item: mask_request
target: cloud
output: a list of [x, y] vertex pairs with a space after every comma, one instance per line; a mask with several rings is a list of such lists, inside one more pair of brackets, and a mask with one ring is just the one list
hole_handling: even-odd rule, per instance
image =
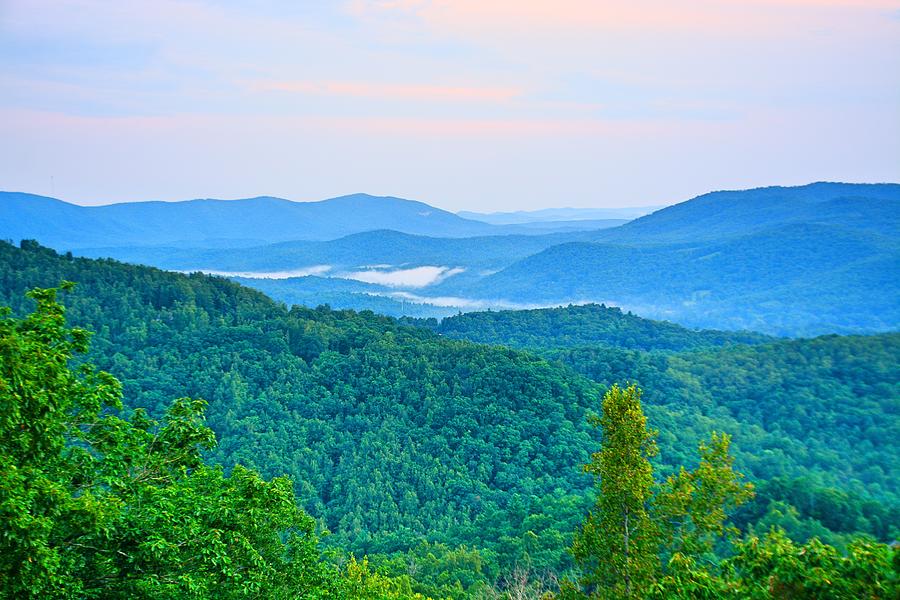
[[97, 116], [75, 115], [44, 111], [0, 109], [0, 118], [8, 120], [8, 131], [29, 129], [36, 133], [54, 133], [81, 136], [111, 134], [123, 137], [125, 143], [129, 137], [144, 134], [172, 135], [172, 139], [200, 141], [228, 138], [236, 141], [246, 136], [297, 136], [306, 133], [342, 133], [351, 135], [398, 136], [478, 140], [552, 136], [594, 137], [599, 136], [610, 138], [671, 136], [690, 131], [693, 136], [722, 131], [727, 125], [716, 121], [686, 124], [667, 118], [652, 119], [548, 118], [381, 117], [377, 116], [352, 117], [225, 115], [200, 115], [191, 113], [157, 116]]
[[716, 188], [807, 182], [815, 179], [896, 180], [900, 134], [900, 38], [897, 0], [543, 0], [412, 0], [299, 3], [198, 0], [0, 0], [0, 135], [13, 142], [0, 148], [0, 179], [7, 188], [49, 193], [88, 203], [157, 198], [275, 195], [315, 199], [358, 190], [422, 198], [447, 208], [516, 209], [568, 203], [586, 206], [665, 203]]
[[833, 17], [830, 13], [838, 10], [846, 13], [881, 12], [897, 8], [897, 0], [759, 0], [739, 2], [732, 0], [697, 0], [690, 2], [673, 2], [669, 0], [514, 0], [356, 0], [348, 4], [349, 13], [359, 17], [407, 16], [435, 29], [460, 33], [490, 30], [518, 31], [526, 35], [535, 35], [541, 32], [558, 31], [570, 33], [627, 30], [660, 31], [691, 31], [708, 35], [723, 31], [732, 34], [758, 34], [766, 28], [776, 27], [782, 29], [794, 21], [784, 19], [800, 10], [805, 17], [817, 20]]
[[422, 266], [407, 269], [379, 270], [374, 269], [344, 273], [336, 276], [343, 278], [374, 284], [395, 287], [421, 288], [432, 285], [465, 271], [463, 268], [454, 268], [439, 266]]
[[384, 83], [357, 81], [280, 81], [256, 80], [248, 82], [247, 88], [253, 91], [285, 92], [310, 95], [342, 96], [422, 101], [474, 101], [505, 102], [522, 95], [523, 89], [512, 87], [454, 86], [405, 83]]

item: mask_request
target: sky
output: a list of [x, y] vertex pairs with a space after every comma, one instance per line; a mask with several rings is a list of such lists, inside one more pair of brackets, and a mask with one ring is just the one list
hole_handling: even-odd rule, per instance
[[49, 195], [80, 204], [272, 195], [297, 200], [316, 200], [357, 192], [413, 198], [450, 210], [503, 211], [558, 207], [615, 207], [671, 204], [711, 190], [802, 184], [814, 181], [900, 182], [900, 0], [352, 0], [346, 1], [0, 0], [0, 189]]

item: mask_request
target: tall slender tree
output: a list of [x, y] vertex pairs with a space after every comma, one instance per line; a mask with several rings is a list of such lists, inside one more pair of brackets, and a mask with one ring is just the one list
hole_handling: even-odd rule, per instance
[[660, 531], [649, 514], [654, 482], [652, 468], [649, 459], [657, 454], [656, 433], [648, 429], [641, 405], [641, 391], [633, 385], [624, 389], [615, 384], [604, 396], [602, 403], [602, 415], [591, 417], [592, 424], [603, 428], [601, 450], [593, 454], [583, 470], [595, 476], [599, 490], [596, 505], [574, 538], [573, 554], [584, 570], [582, 582], [593, 596], [615, 598], [642, 598], [656, 577], [659, 569]]

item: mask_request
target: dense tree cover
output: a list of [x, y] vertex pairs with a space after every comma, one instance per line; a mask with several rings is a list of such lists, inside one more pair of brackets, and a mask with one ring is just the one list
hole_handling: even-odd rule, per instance
[[[702, 350], [676, 355], [650, 354], [594, 348], [566, 349], [548, 353], [605, 386], [625, 379], [633, 381], [645, 388], [648, 411], [663, 431], [661, 442], [671, 434], [678, 411], [689, 407], [697, 425], [711, 422], [734, 433], [737, 456], [742, 469], [757, 480], [779, 477], [809, 477], [811, 481], [896, 503], [900, 495], [900, 473], [894, 441], [900, 434], [898, 415], [900, 392], [900, 333], [871, 336], [828, 336], [807, 340], [793, 340], [761, 345]], [[689, 459], [680, 448], [675, 465]]]
[[[23, 249], [0, 245], [2, 301], [24, 315], [29, 305], [15, 294], [29, 287], [66, 279], [80, 282], [66, 298], [72, 322], [98, 332], [89, 359], [122, 379], [128, 404], [161, 416], [170, 399], [184, 394], [209, 400], [208, 422], [221, 441], [208, 457], [227, 466], [241, 463], [268, 476], [290, 475], [304, 508], [330, 533], [324, 542], [361, 555], [414, 551], [424, 542], [446, 545], [454, 553], [465, 543], [487, 565], [478, 579], [484, 585], [521, 563], [536, 571], [566, 568], [565, 543], [588, 504], [584, 494], [590, 479], [575, 468], [594, 441], [585, 416], [598, 387], [564, 368], [523, 353], [445, 339], [423, 329], [400, 326], [393, 320], [371, 314], [281, 307], [260, 294], [219, 278], [180, 275], [107, 261], [61, 257], [32, 243]], [[449, 551], [436, 558], [452, 562]], [[379, 565], [390, 561], [371, 556]]]
[[[449, 333], [487, 342], [514, 343], [565, 363], [604, 386], [624, 381], [638, 382], [645, 389], [648, 413], [663, 427], [662, 445], [671, 457], [662, 467], [691, 461], [687, 440], [699, 441], [711, 427], [735, 432], [739, 465], [757, 480], [779, 479], [782, 484], [764, 487], [751, 508], [756, 519], [766, 513], [770, 502], [786, 502], [800, 509], [799, 521], [773, 506], [785, 518], [784, 525], [805, 539], [812, 530], [840, 545], [840, 533], [864, 531], [886, 540], [899, 524], [897, 453], [891, 441], [899, 435], [897, 415], [900, 392], [900, 369], [895, 358], [900, 352], [900, 336], [893, 334], [860, 337], [827, 336], [810, 340], [787, 340], [747, 347], [708, 348], [675, 355], [605, 347], [610, 337], [595, 346], [552, 348], [552, 332], [566, 329], [542, 324], [573, 321], [583, 323], [586, 330], [602, 330], [611, 316], [600, 309], [567, 308], [518, 312], [477, 313], [450, 318]], [[517, 323], [535, 324], [538, 335], [517, 332]], [[620, 334], [613, 338], [622, 346], [645, 343]], [[844, 507], [839, 516], [824, 517], [824, 507]], [[559, 346], [569, 346], [571, 340], [563, 335]], [[681, 330], [683, 339], [696, 332]], [[661, 332], [679, 331], [662, 327]], [[806, 516], [814, 522], [801, 523]], [[573, 310], [577, 316], [563, 316]], [[601, 323], [592, 325], [591, 316]]]
[[[552, 598], [557, 584], [518, 566], [493, 587], [484, 582], [485, 561], [478, 552], [425, 543], [384, 566], [407, 571], [402, 577], [389, 577], [352, 557], [340, 567], [322, 560], [312, 521], [299, 507], [287, 478], [268, 481], [238, 464], [229, 472], [203, 464], [200, 451], [216, 443], [213, 433], [203, 424], [204, 401], [177, 399], [157, 423], [138, 408], [128, 419], [121, 416], [121, 386], [115, 378], [86, 364], [70, 369], [72, 357], [87, 350], [88, 331], [66, 327], [63, 308], [56, 302], [56, 289], [29, 292], [39, 306], [23, 320], [0, 314], [0, 545], [0, 596], [11, 598], [265, 598], [426, 599], [414, 589], [433, 591], [435, 597]], [[864, 539], [852, 539], [845, 555], [815, 539], [800, 548], [776, 528], [762, 539], [752, 535], [738, 542], [724, 560], [715, 551], [718, 542], [731, 542], [737, 530], [727, 524], [728, 515], [752, 493], [732, 469], [728, 436], [713, 435], [710, 445], [700, 447], [701, 463], [655, 486], [650, 458], [656, 454], [655, 433], [647, 429], [638, 389], [612, 387], [603, 398], [602, 416], [588, 419], [603, 430], [602, 447], [585, 467], [599, 483], [596, 506], [576, 532], [572, 552], [584, 571], [578, 581], [564, 580], [559, 595], [563, 598], [890, 598], [898, 594], [897, 551]]]
[[[520, 582], [535, 589], [572, 566], [564, 549], [589, 505], [590, 477], [576, 469], [597, 443], [586, 418], [600, 389], [616, 382], [636, 381], [645, 388], [648, 414], [659, 429], [660, 458], [653, 465], [665, 477], [697, 462], [692, 449], [714, 429], [733, 432], [736, 464], [756, 480], [783, 477], [784, 489], [773, 486], [764, 504], [743, 506], [742, 527], [758, 521], [787, 526], [801, 540], [820, 531], [822, 514], [797, 499], [805, 493], [826, 497], [838, 487], [860, 517], [825, 530], [836, 535], [862, 530], [886, 540], [897, 528], [887, 501], [896, 494], [895, 451], [890, 445], [866, 445], [864, 436], [893, 426], [891, 401], [898, 398], [894, 336], [787, 342], [796, 354], [779, 363], [774, 345], [728, 347], [674, 355], [611, 348], [544, 350], [551, 363], [527, 353], [452, 340], [369, 313], [284, 307], [224, 279], [62, 256], [29, 242], [22, 249], [0, 244], [0, 304], [11, 304], [18, 315], [31, 309], [20, 293], [33, 286], [52, 286], [65, 279], [80, 282], [66, 298], [72, 323], [97, 331], [89, 360], [120, 378], [130, 408], [145, 407], [152, 419], [162, 419], [171, 398], [187, 395], [209, 400], [208, 423], [221, 441], [206, 457], [227, 467], [239, 463], [268, 477], [291, 475], [300, 503], [329, 534], [323, 543], [362, 555], [386, 574], [413, 578], [410, 589], [436, 597], [481, 593]], [[780, 409], [785, 424], [803, 415], [803, 427], [784, 428], [766, 415]], [[828, 451], [827, 437], [851, 447], [854, 452]], [[805, 481], [794, 495], [785, 491], [797, 480]], [[854, 418], [865, 427], [841, 429]], [[564, 362], [595, 380], [579, 377]]]
[[617, 308], [594, 304], [535, 310], [470, 312], [443, 319], [403, 319], [402, 321], [430, 328], [447, 337], [532, 350], [588, 346], [607, 346], [649, 351], [660, 350], [677, 351], [730, 344], [754, 344], [773, 340], [768, 336], [751, 332], [730, 332], [710, 330], [691, 330], [669, 322], [648, 320]]
[[[865, 336], [828, 336], [807, 340], [780, 340], [751, 346], [701, 347], [682, 353], [643, 352], [626, 348], [647, 343], [625, 335], [614, 335], [593, 346], [569, 347], [571, 340], [563, 335], [558, 348], [552, 348], [552, 332], [567, 329], [546, 324], [581, 322], [586, 330], [603, 331], [617, 315], [594, 308], [570, 307], [557, 309], [517, 312], [478, 313], [449, 318], [451, 334], [492, 343], [514, 343], [567, 365], [606, 387], [629, 380], [644, 388], [647, 412], [662, 431], [659, 442], [664, 452], [659, 467], [664, 472], [693, 460], [690, 450], [713, 429], [731, 431], [735, 438], [734, 451], [741, 469], [755, 480], [764, 482], [756, 499], [743, 509], [742, 524], [760, 518], [772, 509], [769, 517], [803, 540], [815, 534], [841, 546], [841, 534], [863, 531], [885, 540], [900, 534], [900, 477], [895, 440], [900, 436], [900, 363], [900, 333]], [[689, 341], [696, 332], [661, 326], [659, 336], [672, 332], [681, 335], [668, 339]], [[545, 335], [516, 332], [517, 323], [532, 325]], [[796, 515], [778, 502], [788, 504], [800, 512]], [[620, 348], [608, 347], [614, 339]]]
[[352, 560], [341, 570], [321, 560], [313, 519], [298, 508], [291, 483], [286, 477], [265, 481], [258, 474], [238, 465], [229, 472], [203, 464], [201, 452], [214, 446], [214, 434], [203, 422], [204, 402], [184, 398], [173, 402], [159, 422], [151, 419], [139, 408], [128, 418], [121, 417], [121, 386], [113, 377], [86, 364], [75, 370], [68, 368], [74, 354], [86, 351], [89, 335], [84, 329], [68, 328], [54, 289], [37, 290], [29, 294], [37, 303], [36, 311], [21, 320], [0, 312], [0, 596], [7, 598], [390, 598], [413, 598], [408, 579], [391, 580]]

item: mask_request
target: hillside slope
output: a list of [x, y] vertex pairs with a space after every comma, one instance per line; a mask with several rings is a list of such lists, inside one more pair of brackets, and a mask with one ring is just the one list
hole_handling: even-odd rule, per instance
[[594, 241], [633, 244], [687, 242], [745, 236], [757, 232], [799, 223], [828, 224], [885, 235], [895, 234], [900, 226], [900, 184], [857, 184], [820, 182], [802, 186], [788, 187], [775, 186], [756, 189], [712, 192], [662, 209], [610, 231], [594, 233]]
[[555, 308], [508, 311], [471, 312], [445, 318], [440, 321], [433, 319], [409, 319], [408, 322], [427, 327], [446, 337], [537, 351], [585, 346], [598, 346], [633, 349], [645, 351], [679, 351], [732, 344], [757, 344], [774, 340], [768, 336], [751, 332], [730, 332], [710, 330], [691, 330], [669, 322], [648, 320], [629, 313], [623, 313], [619, 308], [593, 304]]
[[473, 269], [498, 269], [561, 242], [582, 238], [581, 234], [515, 235], [480, 236], [461, 238], [443, 238], [409, 234], [391, 230], [377, 230], [356, 233], [330, 241], [293, 241], [249, 248], [231, 249], [144, 247], [117, 248], [113, 247], [81, 249], [79, 255], [97, 258], [109, 257], [168, 269], [264, 272], [307, 268], [327, 264], [332, 270], [355, 269], [373, 265], [384, 265], [408, 267], [423, 265], [448, 265]]
[[558, 303], [591, 301], [617, 304], [647, 317], [669, 319], [687, 326], [726, 329], [747, 329], [781, 335], [891, 331], [900, 328], [900, 280], [894, 274], [900, 270], [900, 235], [883, 235], [833, 224], [797, 223], [759, 231], [751, 235], [691, 243], [640, 245], [578, 242], [554, 246], [518, 262], [465, 288], [454, 288], [451, 280], [433, 293], [524, 302]]

